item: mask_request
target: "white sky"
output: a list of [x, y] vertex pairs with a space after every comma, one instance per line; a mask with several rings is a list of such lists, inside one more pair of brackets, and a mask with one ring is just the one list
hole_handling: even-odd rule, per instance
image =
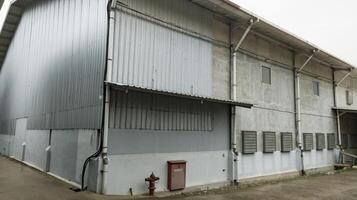
[[357, 0], [231, 0], [242, 7], [254, 13], [308, 41], [344, 60], [356, 66], [357, 66]]

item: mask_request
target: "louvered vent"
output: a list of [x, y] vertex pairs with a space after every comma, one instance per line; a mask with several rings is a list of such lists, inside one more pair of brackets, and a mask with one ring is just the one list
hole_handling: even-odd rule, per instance
[[304, 133], [303, 136], [303, 140], [304, 150], [307, 151], [311, 151], [313, 148], [313, 134], [311, 133]]
[[328, 144], [327, 146], [328, 150], [331, 150], [335, 148], [335, 137], [334, 133], [329, 133], [331, 134], [327, 134], [327, 140]]
[[293, 150], [293, 142], [292, 133], [284, 132], [282, 133], [281, 134], [281, 152], [289, 152]]
[[316, 149], [318, 150], [322, 150], [326, 147], [325, 140], [325, 134], [321, 133], [316, 133]]
[[257, 133], [254, 131], [244, 131], [243, 130], [242, 135], [243, 153], [246, 154], [252, 154], [256, 152], [257, 150]]
[[275, 132], [263, 132], [263, 152], [266, 153], [274, 153], [272, 152], [276, 151], [276, 136]]

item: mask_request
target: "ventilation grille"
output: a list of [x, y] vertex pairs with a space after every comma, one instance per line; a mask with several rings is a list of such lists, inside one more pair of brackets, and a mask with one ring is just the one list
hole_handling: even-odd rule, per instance
[[266, 153], [273, 153], [276, 149], [276, 136], [275, 132], [263, 132], [263, 152]]
[[254, 131], [243, 131], [242, 134], [243, 153], [246, 154], [252, 154], [256, 152], [257, 150], [257, 133]]
[[335, 137], [334, 133], [329, 133], [331, 134], [327, 134], [327, 140], [328, 144], [327, 146], [328, 150], [330, 150], [334, 149], [335, 145]]
[[325, 142], [325, 134], [321, 133], [316, 133], [316, 149], [318, 150], [322, 150], [326, 147]]
[[313, 134], [311, 133], [305, 133], [303, 134], [304, 150], [307, 151], [311, 151], [313, 148]]
[[283, 132], [285, 133], [281, 133], [281, 152], [289, 152], [293, 150], [293, 142], [292, 133], [291, 133]]

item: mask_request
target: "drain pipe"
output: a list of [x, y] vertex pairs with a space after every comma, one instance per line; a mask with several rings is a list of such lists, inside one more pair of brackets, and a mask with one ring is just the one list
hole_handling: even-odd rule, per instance
[[[240, 47], [246, 37], [254, 24], [259, 22], [259, 19], [249, 19], [249, 24], [242, 36], [236, 45], [231, 48], [231, 56], [232, 54], [231, 61], [231, 98], [233, 101], [237, 101], [237, 54]], [[238, 154], [237, 145], [236, 124], [236, 106], [232, 105], [230, 109], [231, 119], [231, 140], [232, 162], [232, 180], [233, 184], [238, 184]], [[231, 33], [229, 34], [232, 34], [232, 30]], [[231, 25], [230, 28], [231, 30]]]
[[111, 81], [112, 65], [113, 50], [114, 28], [114, 20], [115, 13], [113, 10], [116, 4], [116, 0], [109, 0], [107, 4], [107, 30], [106, 53], [106, 60], [104, 70], [104, 78], [103, 101], [102, 120], [101, 129], [98, 129], [98, 134], [100, 134], [99, 140], [99, 146], [96, 152], [88, 157], [85, 161], [82, 168], [81, 186], [81, 190], [84, 191], [88, 188], [84, 184], [84, 180], [86, 168], [92, 158], [96, 158], [102, 154], [102, 159], [101, 174], [102, 176], [100, 188], [101, 189], [101, 193], [106, 194], [106, 182], [108, 169], [108, 162], [109, 160], [107, 154], [108, 145], [109, 111], [110, 87], [105, 83]]
[[300, 152], [301, 168], [301, 175], [305, 175], [304, 163], [304, 159], [303, 154], [304, 151], [302, 143], [303, 137], [302, 139], [301, 122], [301, 101], [300, 86], [300, 82], [301, 72], [306, 65], [310, 62], [314, 55], [318, 50], [313, 50], [312, 54], [309, 57], [303, 64], [300, 68], [294, 68], [295, 82], [295, 93], [296, 100], [295, 98], [296, 112], [296, 123], [298, 147]]
[[[345, 113], [340, 113], [340, 112], [337, 108], [336, 112], [336, 116], [337, 130], [338, 141], [338, 145], [340, 149], [341, 152], [342, 150], [342, 139], [341, 134], [340, 117]], [[337, 107], [337, 97], [335, 93], [336, 93], [337, 89], [338, 86], [352, 73], [353, 69], [349, 69], [351, 70], [336, 83], [335, 80], [335, 71], [333, 72], [334, 94], [334, 106]]]
[[105, 95], [104, 118], [103, 135], [102, 158], [102, 177], [101, 190], [102, 194], [107, 194], [107, 185], [108, 167], [109, 163], [108, 152], [108, 145], [109, 125], [109, 121], [110, 99], [110, 86], [107, 84], [110, 83], [112, 79], [113, 57], [114, 47], [115, 15], [116, 0], [112, 0], [114, 1], [109, 1], [110, 7], [108, 6], [108, 21], [109, 25], [108, 29], [107, 48], [106, 74], [106, 80], [104, 84], [105, 88]]

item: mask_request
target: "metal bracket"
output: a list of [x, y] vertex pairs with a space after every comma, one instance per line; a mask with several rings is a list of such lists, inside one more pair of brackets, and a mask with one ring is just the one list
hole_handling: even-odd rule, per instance
[[320, 50], [314, 49], [312, 53], [300, 68], [299, 67], [297, 71], [300, 72], [301, 72], [304, 67], [308, 64], [315, 54], [315, 53], [319, 51]]
[[243, 42], [246, 37], [253, 26], [254, 24], [259, 22], [259, 19], [250, 19], [249, 21], [249, 25], [246, 29], [242, 36], [238, 42], [235, 46], [234, 50], [233, 51], [234, 53], [238, 51], [239, 48]]
[[350, 69], [350, 71], [339, 81], [335, 84], [335, 86], [339, 86], [352, 72], [352, 69]]

